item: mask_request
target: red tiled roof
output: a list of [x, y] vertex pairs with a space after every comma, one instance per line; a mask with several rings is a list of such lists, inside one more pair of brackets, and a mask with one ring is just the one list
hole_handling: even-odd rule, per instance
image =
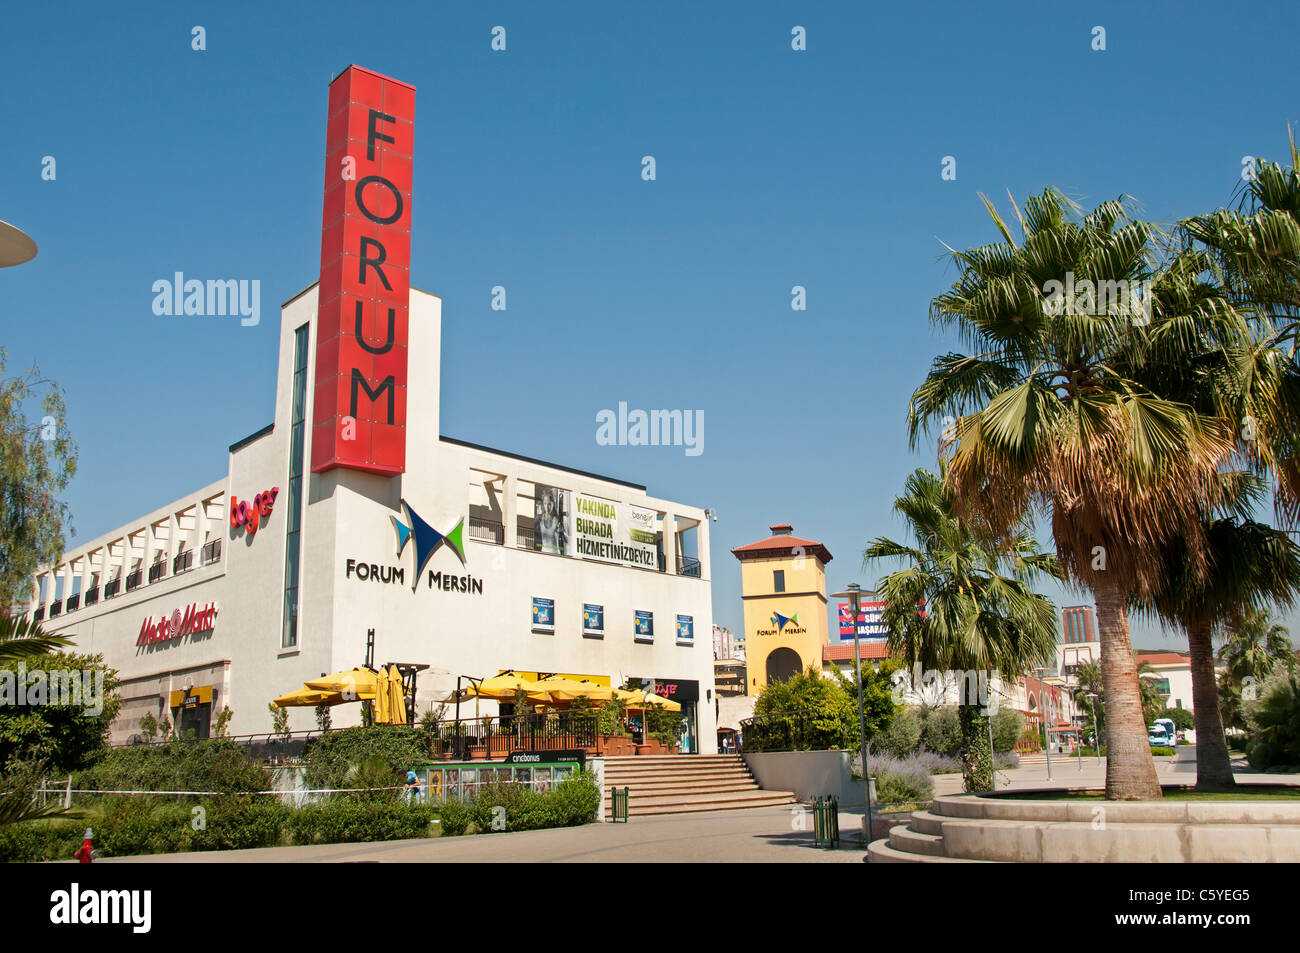
[[797, 555], [813, 555], [824, 564], [829, 563], [833, 557], [822, 543], [792, 535], [790, 524], [777, 524], [770, 527], [774, 535], [767, 538], [731, 549], [738, 560], [776, 557], [795, 554], [793, 550], [797, 547], [802, 551]]
[[[842, 645], [828, 645], [823, 647], [823, 661], [851, 661], [854, 657], [854, 645], [850, 642]], [[861, 659], [881, 659], [890, 657], [887, 642], [881, 641], [860, 641]]]
[[1182, 653], [1157, 650], [1138, 650], [1136, 654], [1137, 662], [1145, 662], [1153, 665], [1166, 664], [1190, 664], [1190, 656]]

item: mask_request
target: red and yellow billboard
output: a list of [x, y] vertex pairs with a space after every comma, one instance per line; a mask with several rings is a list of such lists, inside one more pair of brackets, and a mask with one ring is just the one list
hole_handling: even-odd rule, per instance
[[316, 473], [340, 467], [390, 475], [404, 473], [407, 400], [410, 236], [415, 87], [352, 65], [330, 84], [315, 379], [311, 470]]

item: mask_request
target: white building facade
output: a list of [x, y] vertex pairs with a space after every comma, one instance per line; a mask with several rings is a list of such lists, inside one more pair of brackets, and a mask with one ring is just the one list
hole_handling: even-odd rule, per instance
[[[120, 674], [123, 705], [112, 734], [119, 744], [138, 732], [142, 715], [162, 716], [205, 737], [222, 708], [231, 709], [231, 735], [270, 730], [269, 702], [314, 678], [364, 663], [368, 630], [374, 630], [374, 662], [428, 665], [419, 675], [417, 705], [422, 710], [457, 687], [457, 676], [486, 677], [505, 670], [607, 676], [615, 687], [634, 677], [670, 686], [690, 725], [686, 751], [716, 752], [712, 651], [702, 637], [712, 632], [708, 522], [701, 508], [650, 497], [645, 487], [441, 436], [439, 414], [441, 300], [411, 288], [406, 397], [406, 472], [391, 476], [344, 468], [311, 473], [317, 330], [317, 284], [282, 306], [274, 423], [230, 448], [228, 474], [194, 493], [75, 548], [37, 574], [35, 615], [47, 630], [74, 637], [78, 651], [99, 653]], [[289, 709], [293, 730], [315, 728], [313, 708]], [[335, 726], [360, 722], [359, 704], [334, 708]]]

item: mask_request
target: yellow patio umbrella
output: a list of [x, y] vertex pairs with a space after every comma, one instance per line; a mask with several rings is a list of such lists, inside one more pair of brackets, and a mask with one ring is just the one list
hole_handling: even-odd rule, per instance
[[407, 718], [401, 673], [397, 666], [393, 665], [389, 669], [389, 714], [390, 724], [403, 725], [407, 723]]
[[551, 698], [561, 700], [571, 700], [580, 696], [586, 696], [593, 700], [607, 701], [613, 696], [613, 689], [586, 681], [579, 681], [556, 676], [549, 676], [540, 679], [535, 683], [538, 688], [548, 694]]
[[540, 688], [538, 683], [526, 680], [513, 673], [505, 673], [482, 681], [466, 689], [466, 694], [471, 697], [478, 697], [497, 700], [512, 701], [517, 690], [525, 690], [530, 701], [543, 702], [549, 701], [549, 696], [544, 689]]
[[311, 706], [313, 707], [323, 703], [331, 705], [338, 703], [342, 699], [338, 694], [304, 687], [296, 690], [274, 699], [273, 704], [279, 707]]
[[630, 710], [644, 710], [649, 707], [656, 707], [671, 711], [681, 711], [681, 704], [651, 693], [647, 693], [639, 689], [633, 692], [624, 693], [630, 697], [625, 699]]
[[305, 681], [306, 688], [341, 693], [346, 696], [356, 696], [345, 698], [345, 700], [374, 700], [378, 682], [377, 673], [367, 668], [359, 667], [347, 671], [336, 673]]

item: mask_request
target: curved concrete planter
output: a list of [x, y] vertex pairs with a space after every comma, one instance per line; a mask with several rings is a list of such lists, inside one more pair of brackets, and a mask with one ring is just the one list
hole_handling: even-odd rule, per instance
[[875, 841], [868, 849], [872, 862], [1205, 862], [1300, 862], [1300, 803], [1292, 801], [1221, 801], [1167, 802], [1049, 801], [971, 794], [937, 797], [929, 811], [916, 811], [909, 826], [892, 828], [887, 839]]

